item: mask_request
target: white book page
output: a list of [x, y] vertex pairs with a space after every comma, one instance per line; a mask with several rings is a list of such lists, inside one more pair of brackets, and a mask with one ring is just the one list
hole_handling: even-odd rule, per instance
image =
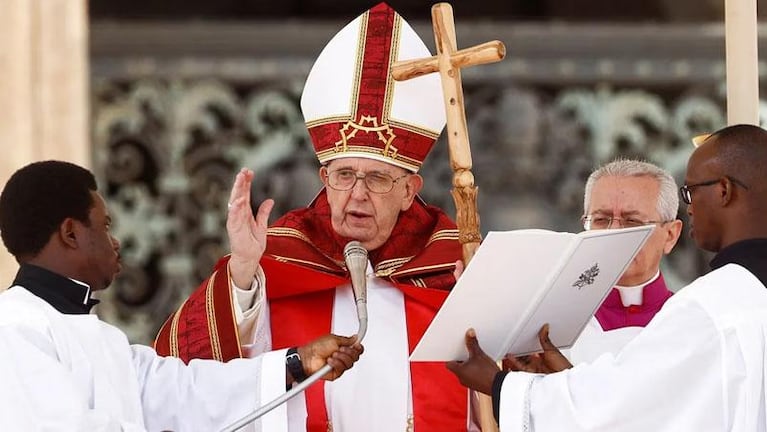
[[[544, 322], [551, 323], [553, 343], [565, 346], [571, 345], [588, 320], [649, 235], [653, 226], [618, 230], [593, 231], [577, 234], [538, 230], [521, 230], [489, 233], [411, 355], [410, 361], [438, 361], [465, 360], [467, 356], [464, 340], [466, 329], [475, 328], [484, 351], [496, 360], [511, 352], [522, 353], [526, 350], [538, 351], [537, 332]], [[574, 285], [595, 263], [599, 263], [599, 274], [593, 277], [594, 281], [579, 288]], [[585, 274], [586, 283], [591, 276]]]

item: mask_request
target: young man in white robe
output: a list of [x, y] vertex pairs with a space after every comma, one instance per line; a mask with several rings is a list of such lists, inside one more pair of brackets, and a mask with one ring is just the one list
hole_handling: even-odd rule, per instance
[[[684, 186], [680, 188], [682, 198], [688, 205], [692, 237], [702, 249], [718, 253], [710, 264], [713, 271], [699, 278], [673, 296], [643, 331], [618, 354], [602, 356], [593, 363], [584, 363], [567, 370], [547, 375], [523, 372], [502, 372], [480, 348], [475, 333], [470, 329], [466, 336], [469, 359], [465, 362], [449, 362], [448, 366], [464, 385], [492, 396], [500, 421], [501, 431], [728, 431], [767, 431], [765, 396], [767, 373], [767, 226], [764, 222], [767, 209], [767, 131], [753, 125], [735, 125], [713, 133], [693, 153], [688, 163]], [[545, 327], [540, 336], [545, 350], [552, 350]]]
[[[267, 353], [255, 359], [240, 359], [226, 363], [198, 360], [186, 365], [178, 359], [160, 357], [150, 347], [129, 345], [125, 334], [88, 313], [97, 301], [91, 299], [91, 292], [107, 288], [120, 269], [120, 243], [109, 233], [111, 220], [103, 199], [96, 191], [95, 179], [88, 170], [65, 162], [48, 161], [30, 164], [13, 174], [0, 196], [0, 226], [3, 242], [21, 266], [12, 286], [0, 296], [0, 431], [207, 431], [220, 430], [283, 393], [295, 381], [294, 377], [313, 373], [329, 363], [333, 370], [324, 379], [336, 379], [357, 360], [362, 350], [351, 338], [328, 335], [295, 349], [296, 355], [286, 355], [286, 350]], [[286, 431], [286, 425], [277, 414], [269, 414], [249, 430]]]

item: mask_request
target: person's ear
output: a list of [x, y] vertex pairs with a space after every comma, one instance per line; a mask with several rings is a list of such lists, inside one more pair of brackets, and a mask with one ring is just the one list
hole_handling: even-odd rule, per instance
[[58, 236], [61, 242], [68, 247], [75, 249], [78, 247], [78, 240], [79, 230], [81, 223], [72, 218], [66, 218], [60, 225], [58, 231]]
[[664, 254], [669, 254], [674, 247], [677, 243], [682, 231], [683, 223], [680, 219], [676, 219], [672, 221], [667, 223], [665, 229], [664, 250]]
[[328, 170], [327, 166], [322, 165], [319, 169], [318, 174], [320, 179], [324, 186], [327, 186], [327, 180]]
[[735, 186], [731, 180], [727, 177], [723, 177], [718, 184], [721, 190], [720, 195], [720, 201], [722, 208], [730, 204], [734, 198], [734, 192]]
[[401, 210], [403, 211], [408, 210], [416, 196], [421, 190], [423, 186], [423, 178], [418, 174], [414, 174], [407, 176], [405, 186], [406, 194], [403, 198]]

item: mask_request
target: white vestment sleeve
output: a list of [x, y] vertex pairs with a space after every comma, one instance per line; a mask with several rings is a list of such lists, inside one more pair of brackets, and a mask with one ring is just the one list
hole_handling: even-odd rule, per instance
[[[192, 360], [187, 367], [178, 358], [157, 356], [151, 348], [136, 345], [132, 347], [134, 354], [134, 361], [142, 390], [142, 401], [146, 426], [150, 430], [198, 431], [217, 431], [238, 420], [285, 392], [285, 350], [268, 353], [254, 359], [235, 359], [226, 363], [210, 360]], [[246, 430], [287, 432], [286, 410], [284, 405], [257, 421]]]
[[[650, 324], [616, 356], [605, 354], [592, 363], [582, 363], [564, 372], [548, 375], [529, 383], [524, 375], [510, 372], [503, 384], [500, 402], [500, 419], [502, 430], [530, 430], [538, 432], [555, 431], [614, 431], [629, 432], [715, 430], [730, 430], [723, 421], [722, 407], [727, 406], [724, 398], [723, 377], [734, 370], [724, 371], [723, 350], [726, 345], [733, 346], [733, 342], [723, 341], [710, 317], [697, 304], [686, 302], [673, 303], [673, 297]], [[530, 429], [517, 428], [529, 423]], [[529, 393], [524, 390], [529, 385]]]
[[235, 285], [234, 281], [230, 279], [233, 298], [237, 301], [233, 301], [235, 317], [237, 323], [240, 341], [244, 345], [252, 345], [253, 352], [262, 353], [269, 351], [271, 347], [268, 307], [266, 299], [266, 278], [260, 264], [257, 269], [253, 283], [249, 289], [243, 289]]
[[[84, 432], [136, 432], [145, 431], [143, 424], [119, 421], [102, 409], [90, 407], [89, 395], [83, 394], [79, 381], [66, 366], [59, 361], [55, 348], [48, 337], [28, 328], [12, 326], [0, 326], [0, 431], [61, 431]], [[122, 407], [107, 407], [118, 412]]]
[[510, 372], [503, 381], [500, 397], [502, 402], [499, 426], [501, 432], [525, 432], [530, 431], [530, 390], [532, 385], [541, 375], [519, 372]]

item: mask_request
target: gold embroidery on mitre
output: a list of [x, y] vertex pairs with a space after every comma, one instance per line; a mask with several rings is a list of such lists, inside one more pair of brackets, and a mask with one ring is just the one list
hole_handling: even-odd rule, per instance
[[394, 63], [399, 56], [399, 50], [401, 23], [402, 20], [399, 14], [395, 13], [389, 50], [389, 63], [387, 67], [386, 74], [387, 78], [386, 83], [384, 99], [384, 106], [382, 112], [382, 123], [389, 123], [389, 119], [392, 105], [395, 85], [395, 82], [391, 72]]
[[385, 144], [380, 153], [385, 157], [396, 159], [398, 150], [392, 143], [396, 136], [392, 128], [386, 122], [379, 125], [377, 116], [367, 116], [360, 114], [360, 119], [358, 123], [351, 120], [347, 121], [339, 130], [341, 139], [333, 144], [335, 153], [348, 151], [348, 141], [356, 136], [359, 131], [367, 133], [376, 133], [378, 140]]
[[354, 77], [350, 105], [352, 112], [356, 112], [359, 100], [359, 90], [361, 85], [362, 71], [364, 60], [364, 55], [367, 39], [366, 37], [370, 12], [368, 11], [363, 14], [360, 24], [357, 40], [357, 46]]

